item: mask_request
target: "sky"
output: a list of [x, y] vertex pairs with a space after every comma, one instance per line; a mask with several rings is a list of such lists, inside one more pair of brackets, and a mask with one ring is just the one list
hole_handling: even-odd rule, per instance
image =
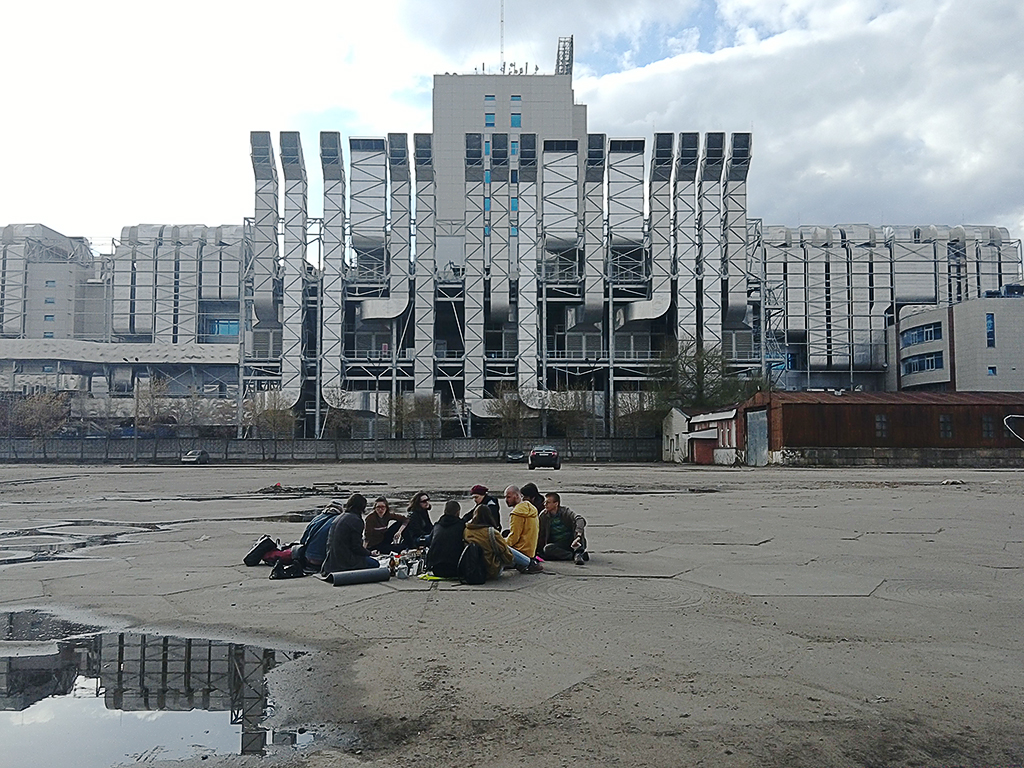
[[[770, 225], [981, 225], [1006, 227], [1014, 240], [1024, 234], [1024, 3], [1014, 0], [504, 0], [504, 60], [552, 74], [559, 36], [574, 36], [576, 101], [587, 104], [589, 131], [652, 138], [654, 131], [752, 131], [753, 157], [748, 183], [748, 213]], [[140, 223], [234, 225], [254, 212], [254, 187], [248, 132], [300, 130], [310, 178], [310, 214], [320, 215], [318, 131], [340, 131], [344, 137], [431, 131], [431, 77], [438, 72], [496, 71], [501, 61], [501, 0], [378, 0], [372, 3], [343, 0], [201, 0], [154, 2], [41, 0], [0, 4], [0, 223], [42, 223], [67, 235], [89, 237], [104, 252], [123, 227]]]

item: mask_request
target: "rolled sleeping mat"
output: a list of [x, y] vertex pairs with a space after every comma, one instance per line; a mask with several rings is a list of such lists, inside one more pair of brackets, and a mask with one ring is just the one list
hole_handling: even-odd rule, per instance
[[340, 571], [328, 574], [326, 580], [335, 586], [339, 586], [357, 584], [377, 582], [389, 580], [391, 575], [390, 568], [386, 566], [381, 567], [344, 571]]

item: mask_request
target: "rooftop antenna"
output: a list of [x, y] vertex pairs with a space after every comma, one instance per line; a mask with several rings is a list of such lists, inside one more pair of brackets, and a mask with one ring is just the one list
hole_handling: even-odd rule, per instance
[[500, 55], [501, 63], [503, 68], [505, 63], [504, 56], [504, 0], [501, 0], [500, 5]]

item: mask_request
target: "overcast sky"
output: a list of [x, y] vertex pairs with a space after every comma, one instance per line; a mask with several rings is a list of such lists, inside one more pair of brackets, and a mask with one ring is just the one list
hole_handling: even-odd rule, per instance
[[[753, 131], [748, 213], [770, 224], [981, 224], [1007, 227], [1014, 239], [1024, 235], [1024, 8], [1020, 0], [628, 0], [505, 0], [504, 60], [552, 73], [559, 36], [574, 35], [576, 100], [589, 105], [589, 130], [623, 136], [650, 136], [656, 131]], [[500, 0], [378, 0], [374, 2], [182, 0], [173, 3], [17, 0], [0, 5], [0, 153], [0, 224], [40, 222], [69, 235], [89, 236], [103, 251], [123, 226], [141, 223], [237, 224], [254, 210], [249, 131], [301, 130], [311, 180], [311, 214], [320, 215], [317, 132], [337, 129], [344, 136], [429, 131], [432, 74], [500, 65]]]

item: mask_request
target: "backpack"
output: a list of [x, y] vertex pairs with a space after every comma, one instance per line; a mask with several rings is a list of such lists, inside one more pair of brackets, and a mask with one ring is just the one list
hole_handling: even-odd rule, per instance
[[478, 544], [470, 542], [465, 546], [458, 562], [458, 574], [462, 583], [473, 585], [485, 584], [487, 576], [487, 565], [483, 550]]

